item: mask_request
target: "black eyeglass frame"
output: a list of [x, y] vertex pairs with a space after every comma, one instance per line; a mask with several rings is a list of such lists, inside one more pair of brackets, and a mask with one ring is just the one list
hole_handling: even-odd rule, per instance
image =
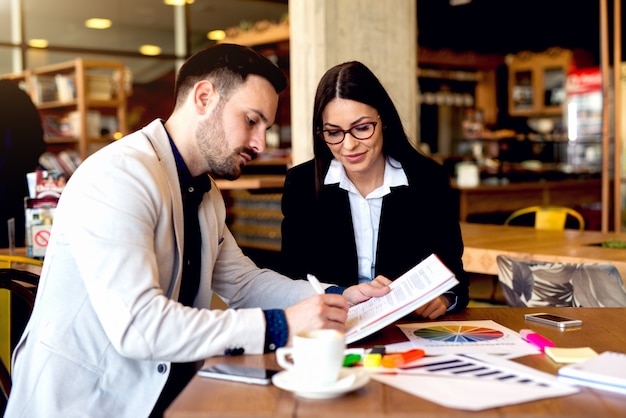
[[[317, 133], [324, 142], [330, 145], [337, 145], [341, 143], [345, 140], [345, 136], [348, 132], [354, 138], [358, 140], [366, 140], [371, 138], [375, 133], [378, 122], [376, 121], [372, 121], [370, 122], [365, 122], [354, 126], [349, 129], [345, 130], [341, 129], [330, 129], [318, 130]], [[372, 133], [368, 136], [363, 138], [356, 135], [353, 131], [365, 125], [373, 125]], [[325, 132], [330, 132], [337, 133], [342, 132], [342, 139], [336, 142], [331, 142], [327, 141], [324, 135]], [[380, 115], [377, 115], [376, 119], [380, 119]]]

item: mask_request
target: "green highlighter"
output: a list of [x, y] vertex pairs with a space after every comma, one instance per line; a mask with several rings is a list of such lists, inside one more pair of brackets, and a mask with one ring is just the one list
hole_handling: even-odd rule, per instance
[[345, 355], [343, 363], [343, 367], [349, 367], [354, 365], [361, 361], [361, 355], [359, 354], [354, 353], [350, 353]]

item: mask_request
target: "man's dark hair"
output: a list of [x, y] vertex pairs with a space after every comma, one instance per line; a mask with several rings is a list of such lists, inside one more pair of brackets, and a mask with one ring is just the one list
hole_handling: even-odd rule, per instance
[[234, 44], [218, 44], [206, 48], [196, 53], [186, 60], [178, 72], [175, 88], [175, 96], [177, 105], [184, 100], [192, 87], [201, 80], [209, 80], [214, 83], [217, 92], [227, 99], [231, 91], [245, 81], [250, 74], [258, 75], [268, 80], [273, 86], [277, 93], [281, 93], [287, 86], [286, 78], [280, 69], [267, 58], [248, 47]]

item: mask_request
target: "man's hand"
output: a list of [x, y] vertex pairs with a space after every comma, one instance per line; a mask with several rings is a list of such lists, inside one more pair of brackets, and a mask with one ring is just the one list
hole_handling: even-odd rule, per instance
[[343, 295], [333, 294], [322, 294], [313, 296], [303, 300], [285, 309], [285, 314], [289, 329], [289, 336], [288, 345], [291, 345], [293, 336], [301, 332], [318, 329], [334, 329], [345, 333], [345, 326], [349, 305]]
[[379, 276], [369, 284], [359, 284], [347, 288], [342, 295], [334, 294], [328, 294], [316, 295], [303, 300], [285, 309], [285, 314], [289, 329], [289, 336], [288, 345], [291, 345], [293, 335], [305, 331], [328, 328], [344, 332], [349, 306], [354, 305], [374, 297], [379, 297], [389, 293], [390, 289], [388, 286], [391, 281], [383, 276]]

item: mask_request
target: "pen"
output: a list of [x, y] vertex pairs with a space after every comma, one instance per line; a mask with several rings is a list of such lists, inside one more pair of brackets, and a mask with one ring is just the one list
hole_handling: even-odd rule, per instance
[[315, 276], [311, 274], [307, 274], [307, 279], [317, 294], [324, 294], [325, 292], [321, 285], [319, 281]]
[[543, 336], [535, 332], [530, 329], [521, 329], [519, 333], [522, 338], [526, 341], [536, 346], [543, 352], [545, 347], [555, 347], [554, 342]]

